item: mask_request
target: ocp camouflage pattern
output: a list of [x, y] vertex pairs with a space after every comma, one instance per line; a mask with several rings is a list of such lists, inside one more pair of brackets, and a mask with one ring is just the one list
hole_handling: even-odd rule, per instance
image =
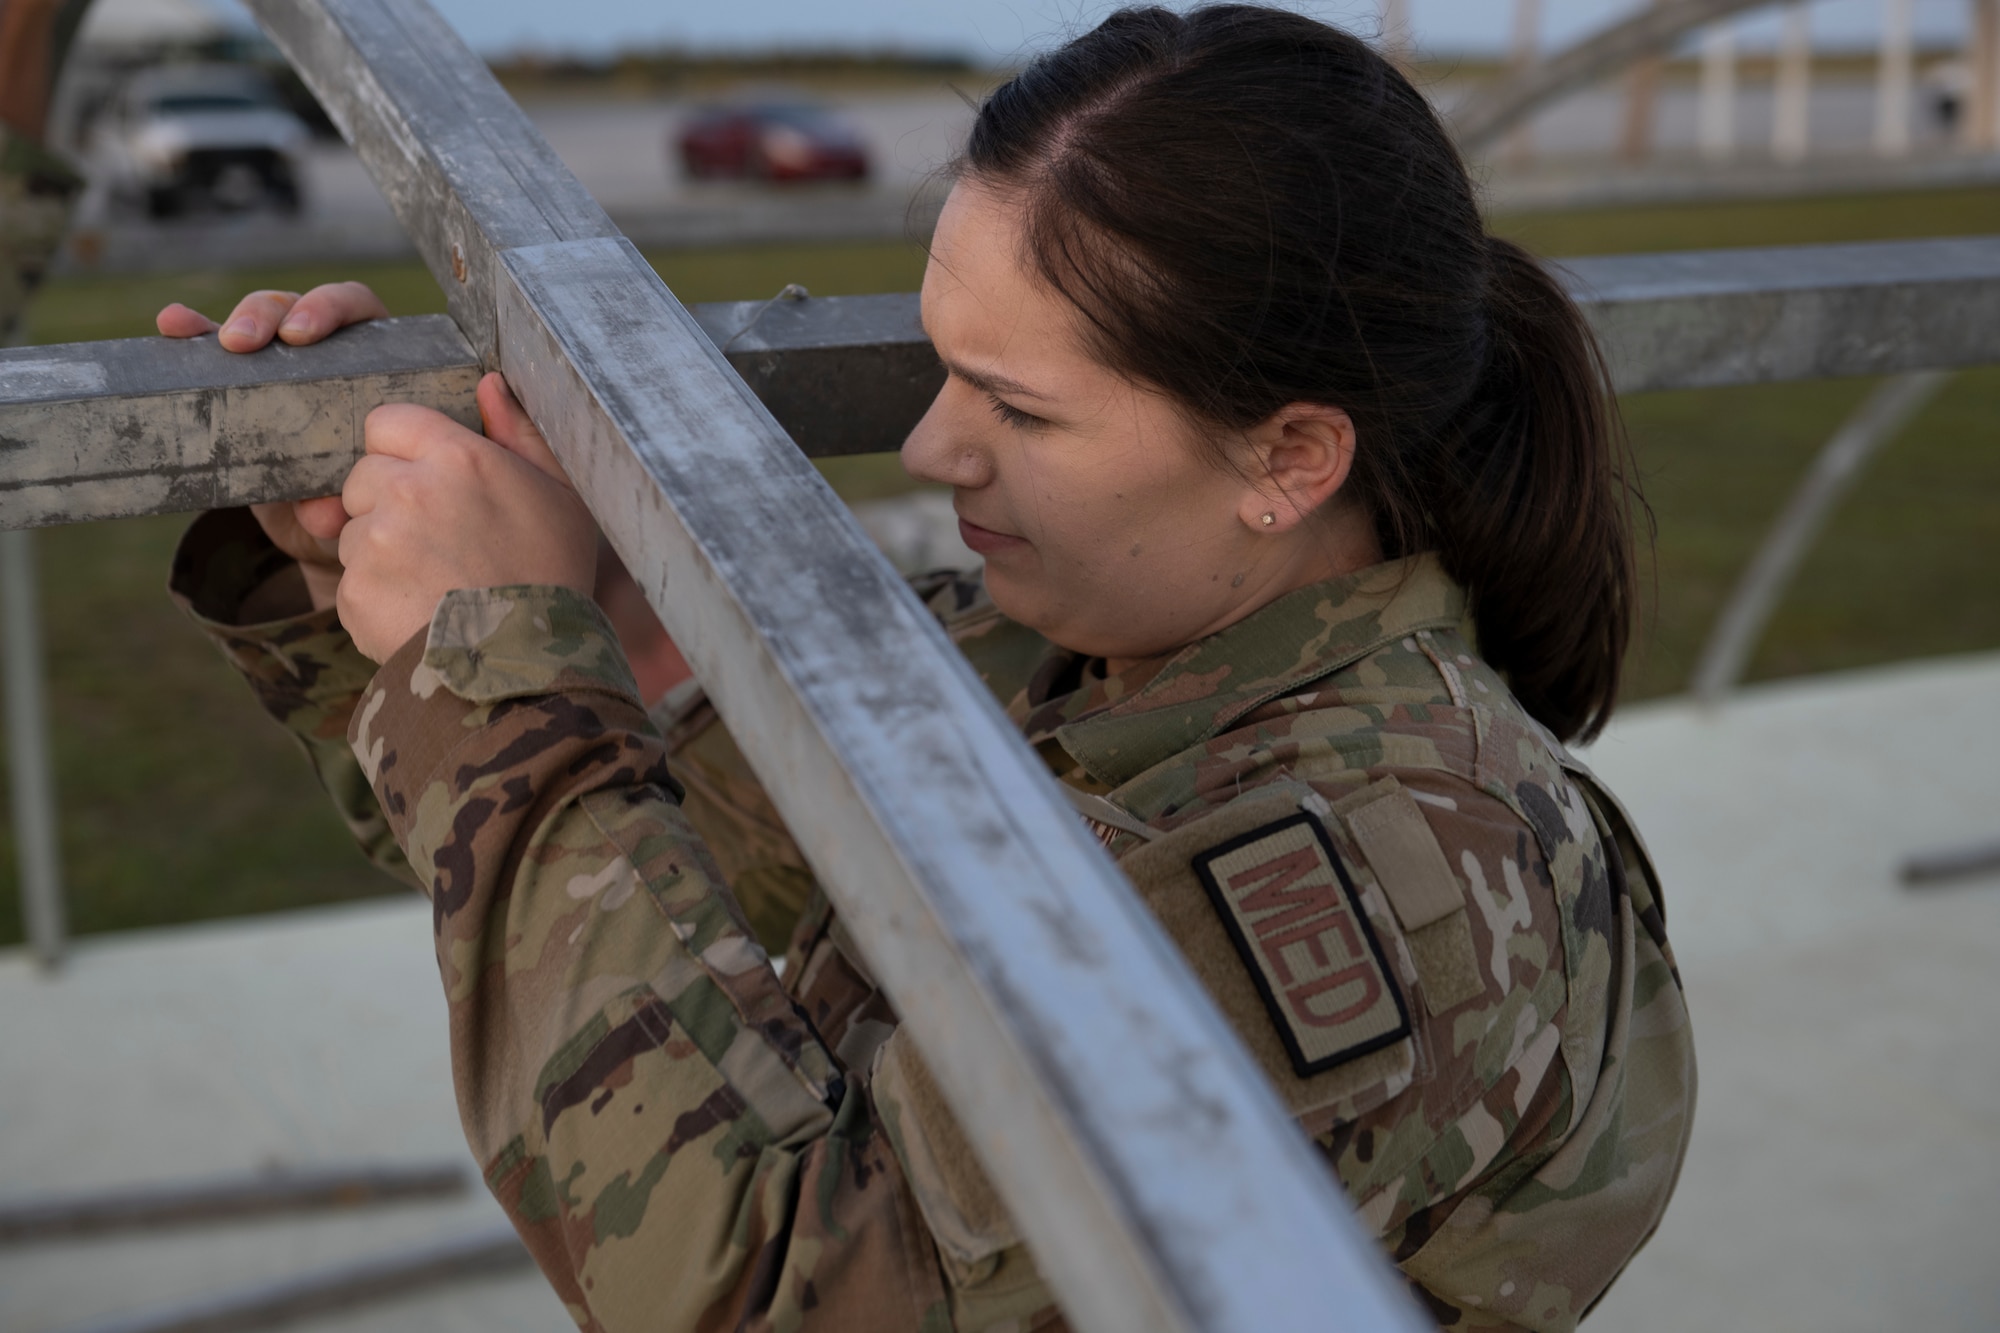
[[[351, 759], [431, 898], [462, 1119], [490, 1183], [582, 1329], [1029, 1330], [1064, 1326], [1052, 1298], [857, 948], [700, 691], [681, 690], [648, 719], [606, 621], [584, 597], [547, 587], [462, 591], [358, 693], [336, 626], [310, 616], [241, 627], [234, 603], [274, 577], [251, 534], [215, 515], [196, 525], [176, 569], [176, 589], [343, 793], [325, 736], [345, 716]], [[1227, 957], [1173, 915], [1191, 855], [1273, 817], [1308, 812], [1335, 847], [1411, 1020], [1407, 1037], [1287, 1088], [1336, 1176], [1441, 1327], [1569, 1329], [1658, 1224], [1685, 1150], [1695, 1084], [1689, 1029], [1651, 865], [1617, 804], [1519, 707], [1465, 639], [1463, 597], [1426, 557], [1301, 589], [1177, 655], [1114, 676], [998, 615], [975, 578], [921, 579], [919, 590], [1057, 776], [1125, 813], [1098, 828], [1255, 1050], [1272, 1044], [1269, 1015], [1229, 1003]], [[1409, 891], [1372, 867], [1352, 824], [1370, 802], [1412, 802], [1451, 877], [1444, 921], [1408, 929], [1397, 914]], [[793, 923], [782, 982], [760, 938]], [[364, 841], [375, 826], [343, 806]]]

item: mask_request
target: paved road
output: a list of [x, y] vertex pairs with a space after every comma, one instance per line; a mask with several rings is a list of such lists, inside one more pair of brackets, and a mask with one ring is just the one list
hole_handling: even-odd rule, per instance
[[[776, 196], [804, 201], [854, 193], [840, 186], [780, 189], [687, 181], [668, 146], [688, 107], [669, 101], [527, 103], [529, 114], [571, 170], [614, 214], [636, 216]], [[855, 96], [837, 103], [862, 131], [877, 167], [877, 189], [904, 197], [934, 176], [961, 142], [972, 121], [972, 111], [953, 94]], [[1531, 134], [1538, 156], [1556, 160], [1607, 157], [1616, 151], [1625, 102], [1616, 86], [1586, 91], [1550, 109], [1535, 121]], [[1811, 124], [1814, 150], [1836, 156], [1866, 152], [1872, 143], [1876, 92], [1870, 83], [1821, 81], [1813, 92]], [[386, 208], [351, 153], [328, 147], [315, 153], [311, 179], [316, 207], [327, 217], [386, 216]], [[1657, 144], [1663, 155], [1686, 155], [1695, 149], [1697, 101], [1693, 88], [1666, 88], [1658, 104]], [[1773, 101], [1768, 86], [1745, 86], [1738, 93], [1738, 139], [1744, 160], [1769, 156]], [[1919, 95], [1912, 95], [1912, 118], [1921, 148], [1943, 147], [1947, 136]], [[1446, 82], [1431, 91], [1448, 108], [1462, 94], [1459, 86]]]
[[[922, 194], [934, 205], [939, 172], [962, 141], [974, 113], [956, 94], [879, 94], [835, 99], [869, 143], [877, 174], [869, 185], [774, 186], [687, 181], [669, 145], [690, 107], [672, 100], [532, 101], [525, 107], [561, 157], [637, 242], [660, 246], [794, 239], [896, 238], [927, 227], [931, 209], [911, 202]], [[1658, 107], [1659, 171], [1607, 170], [1621, 125], [1623, 96], [1614, 86], [1582, 93], [1544, 113], [1532, 127], [1536, 159], [1525, 172], [1505, 163], [1481, 174], [1496, 202], [1542, 206], [1607, 198], [1682, 197], [1692, 192], [1813, 188], [1825, 167], [1769, 171], [1771, 98], [1768, 86], [1744, 86], [1738, 94], [1739, 170], [1734, 179], [1679, 180], [1694, 159], [1696, 99], [1692, 88], [1667, 88]], [[407, 243], [358, 160], [341, 145], [313, 147], [305, 164], [306, 216], [294, 224], [264, 214], [152, 224], [113, 218], [86, 204], [87, 253], [96, 267], [133, 269], [238, 265], [343, 255], [358, 257], [408, 253]], [[1874, 87], [1866, 81], [1820, 81], [1812, 98], [1813, 152], [1823, 160], [1853, 161], [1868, 154], [1874, 118]], [[1944, 148], [1945, 134], [1919, 93], [1912, 96], [1919, 149]], [[1861, 179], [1838, 178], [1835, 188], [1868, 188], [1883, 172], [1870, 167]], [[1447, 108], [1463, 87], [1446, 79], [1430, 91]]]

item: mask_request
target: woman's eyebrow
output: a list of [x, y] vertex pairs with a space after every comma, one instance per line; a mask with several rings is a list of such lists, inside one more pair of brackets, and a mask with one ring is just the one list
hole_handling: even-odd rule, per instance
[[1047, 401], [1048, 397], [1013, 379], [1000, 375], [975, 371], [949, 361], [944, 361], [945, 367], [950, 374], [980, 390], [992, 394], [1004, 393]]

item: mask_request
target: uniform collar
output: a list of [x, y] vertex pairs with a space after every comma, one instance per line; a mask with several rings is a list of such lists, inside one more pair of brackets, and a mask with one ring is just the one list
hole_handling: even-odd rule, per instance
[[1464, 620], [1466, 596], [1443, 571], [1434, 554], [1427, 553], [1381, 564], [1293, 591], [1218, 633], [1191, 644], [1163, 663], [1143, 663], [1122, 675], [1144, 681], [1131, 690], [1115, 675], [1044, 707], [1071, 718], [1047, 731], [1093, 778], [1115, 788], [1167, 758], [1223, 732], [1258, 705], [1292, 693], [1369, 655], [1381, 646], [1424, 629], [1454, 628]]

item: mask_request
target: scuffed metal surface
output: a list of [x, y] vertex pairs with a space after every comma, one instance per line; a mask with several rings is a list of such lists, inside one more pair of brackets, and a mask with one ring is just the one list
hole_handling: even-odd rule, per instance
[[192, 510], [336, 492], [363, 448], [362, 425], [369, 410], [383, 402], [417, 402], [477, 426], [473, 390], [481, 373], [471, 350], [448, 317], [434, 316], [379, 321], [348, 329], [309, 349], [275, 345], [248, 356], [228, 353], [211, 336], [186, 340], [156, 338], [0, 351], [0, 527], [11, 528]]
[[[0, 352], [0, 524], [22, 526], [301, 496], [334, 490], [359, 450], [358, 417], [376, 402], [403, 400], [437, 406], [471, 425], [475, 357], [447, 319], [431, 317], [377, 322], [310, 348], [273, 347], [250, 357], [229, 356], [205, 338], [176, 343], [153, 339]], [[2000, 239], [1966, 239], [1619, 256], [1569, 261], [1562, 275], [1605, 345], [1615, 387], [1633, 391], [1894, 373], [2000, 362]], [[814, 457], [896, 450], [942, 384], [943, 372], [920, 326], [916, 293], [710, 304], [690, 310], [695, 322], [800, 449]]]

